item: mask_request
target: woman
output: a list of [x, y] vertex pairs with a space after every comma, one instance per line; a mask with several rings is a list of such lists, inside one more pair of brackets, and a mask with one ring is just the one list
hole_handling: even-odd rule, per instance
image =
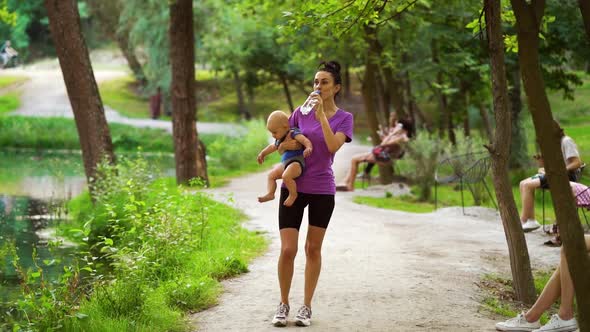
[[[577, 330], [577, 322], [574, 316], [574, 288], [563, 248], [562, 248], [559, 265], [544, 288], [540, 296], [531, 308], [526, 312], [522, 312], [514, 318], [496, 324], [496, 329], [500, 331], [549, 331], [556, 332], [573, 331]], [[553, 315], [548, 323], [541, 327], [539, 321], [542, 313], [551, 307], [561, 297], [558, 313]], [[585, 235], [586, 247], [590, 251], [590, 235]]]
[[391, 129], [387, 135], [383, 136], [381, 143], [368, 152], [356, 155], [351, 160], [351, 166], [344, 180], [344, 184], [338, 186], [336, 190], [343, 191], [354, 191], [354, 183], [359, 164], [365, 162], [371, 164], [385, 165], [390, 164], [392, 160], [401, 158], [403, 154], [403, 145], [408, 142], [411, 137], [413, 137], [414, 127], [410, 120], [402, 119], [397, 121], [395, 126]]
[[[332, 167], [335, 154], [345, 142], [351, 142], [353, 127], [353, 115], [338, 108], [334, 101], [341, 88], [340, 65], [335, 61], [321, 63], [314, 80], [314, 91], [319, 91], [319, 94], [313, 93], [309, 97], [316, 99], [317, 104], [311, 113], [304, 115], [297, 108], [289, 119], [291, 127], [298, 127], [305, 136], [311, 141], [314, 148], [310, 156], [305, 159], [307, 169], [296, 181], [298, 195], [292, 206], [288, 207], [283, 204], [288, 196], [288, 191], [283, 185], [279, 203], [279, 225], [281, 244], [281, 249], [278, 265], [278, 275], [281, 294], [281, 301], [272, 321], [274, 326], [286, 326], [289, 309], [289, 295], [294, 267], [294, 261], [298, 248], [298, 235], [305, 207], [308, 207], [309, 223], [305, 247], [306, 258], [304, 296], [304, 302], [296, 316], [295, 321], [298, 326], [309, 326], [311, 322], [311, 303], [321, 269], [321, 250], [323, 241], [334, 207], [335, 182]], [[295, 149], [296, 142], [289, 136], [279, 147], [279, 151]]]

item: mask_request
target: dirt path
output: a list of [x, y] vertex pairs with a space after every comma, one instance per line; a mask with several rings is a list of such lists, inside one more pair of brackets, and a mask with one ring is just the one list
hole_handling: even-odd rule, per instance
[[[443, 209], [431, 214], [416, 214], [372, 208], [352, 203], [352, 197], [362, 192], [337, 194], [335, 211], [323, 246], [323, 267], [313, 305], [312, 326], [305, 330], [314, 331], [493, 331], [496, 320], [486, 313], [479, 313], [479, 293], [475, 284], [484, 273], [510, 273], [506, 245], [500, 221], [496, 213], [487, 209], [469, 209], [475, 216], [462, 216], [460, 208]], [[277, 202], [262, 204], [256, 203], [256, 196], [265, 190], [265, 172], [232, 181], [229, 186], [213, 192], [220, 198], [232, 192], [236, 207], [244, 210], [251, 218], [246, 227], [266, 232], [271, 242], [269, 250], [251, 264], [248, 274], [223, 282], [225, 292], [221, 297], [219, 305], [190, 317], [197, 331], [276, 331], [269, 323], [280, 298], [276, 270], [276, 264], [280, 246], [277, 222]], [[540, 230], [526, 235], [534, 266], [557, 264], [560, 249], [541, 246], [543, 239]], [[293, 317], [303, 300], [304, 236], [301, 234], [291, 296], [292, 311], [288, 328], [294, 328]], [[342, 177], [350, 156], [367, 148], [348, 143], [338, 154], [334, 167], [338, 178]], [[305, 221], [301, 233], [306, 231]]]
[[[26, 76], [31, 78], [19, 88], [22, 92], [20, 108], [11, 114], [36, 117], [63, 117], [72, 118], [73, 114], [66, 90], [61, 70], [54, 64], [38, 68], [34, 66], [3, 70], [1, 75], [11, 75]], [[172, 125], [170, 121], [146, 119], [134, 119], [123, 116], [105, 104], [105, 110], [107, 121], [111, 123], [120, 123], [138, 127], [160, 128], [172, 132]], [[226, 133], [235, 131], [235, 125], [222, 123], [214, 123], [198, 122], [197, 125], [199, 133]], [[106, 81], [123, 77], [128, 75], [127, 71], [114, 69], [108, 70], [101, 69], [93, 71], [97, 82]], [[146, 105], [146, 113], [148, 112]]]

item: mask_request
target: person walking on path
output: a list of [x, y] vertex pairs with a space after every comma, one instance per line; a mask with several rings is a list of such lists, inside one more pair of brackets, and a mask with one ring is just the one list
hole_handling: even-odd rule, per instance
[[[316, 105], [313, 111], [306, 115], [302, 114], [299, 108], [294, 111], [289, 120], [291, 127], [298, 127], [311, 142], [314, 148], [312, 153], [306, 160], [306, 171], [296, 179], [298, 196], [291, 207], [283, 205], [289, 194], [286, 188], [282, 186], [279, 204], [279, 227], [281, 246], [278, 264], [278, 275], [281, 300], [272, 321], [274, 326], [286, 326], [290, 307], [289, 296], [294, 270], [294, 260], [298, 250], [298, 236], [305, 208], [308, 208], [309, 223], [305, 247], [306, 259], [303, 303], [295, 318], [295, 323], [300, 326], [307, 326], [311, 324], [312, 307], [311, 303], [319, 278], [321, 267], [321, 252], [323, 240], [335, 205], [335, 181], [332, 166], [335, 154], [344, 143], [352, 141], [353, 127], [353, 115], [337, 107], [334, 100], [341, 89], [340, 65], [334, 61], [321, 63], [314, 79], [314, 93], [309, 97], [315, 99]], [[279, 146], [279, 150], [287, 150], [294, 149], [297, 143], [294, 139], [289, 137]]]

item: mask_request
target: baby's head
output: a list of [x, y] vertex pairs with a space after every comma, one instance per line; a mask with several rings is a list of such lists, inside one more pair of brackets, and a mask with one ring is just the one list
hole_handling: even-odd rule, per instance
[[272, 112], [269, 116], [267, 122], [267, 128], [272, 135], [274, 139], [280, 139], [284, 137], [288, 132], [290, 130], [289, 119], [287, 115], [283, 112], [278, 110]]

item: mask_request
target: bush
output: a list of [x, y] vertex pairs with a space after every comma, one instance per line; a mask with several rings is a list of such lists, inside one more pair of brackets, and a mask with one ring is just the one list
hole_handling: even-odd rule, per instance
[[437, 163], [446, 146], [446, 143], [425, 133], [422, 133], [408, 143], [407, 149], [409, 158], [406, 159], [409, 161], [410, 166], [413, 171], [410, 175], [411, 179], [420, 187], [419, 197], [419, 201], [428, 201], [431, 196], [432, 188], [434, 184], [434, 179]]

